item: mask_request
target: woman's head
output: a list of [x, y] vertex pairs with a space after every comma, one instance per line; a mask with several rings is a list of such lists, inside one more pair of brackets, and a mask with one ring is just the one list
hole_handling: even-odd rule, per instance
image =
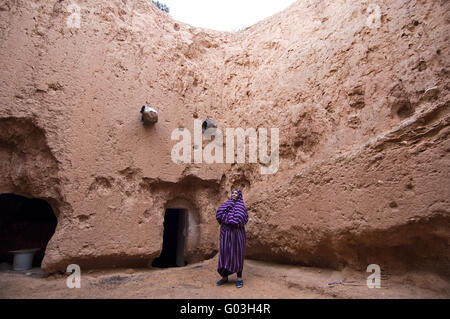
[[231, 193], [231, 199], [236, 201], [237, 200], [241, 198], [242, 198], [242, 194], [241, 190], [237, 189], [233, 189]]

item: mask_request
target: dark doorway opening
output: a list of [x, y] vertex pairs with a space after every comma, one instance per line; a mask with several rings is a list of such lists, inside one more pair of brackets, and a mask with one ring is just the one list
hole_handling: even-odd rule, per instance
[[34, 198], [30, 199], [25, 197], [13, 194], [0, 194], [0, 263], [5, 262], [12, 265], [14, 256], [10, 251], [17, 250], [35, 248], [40, 248], [34, 256], [33, 263], [33, 267], [40, 267], [44, 256], [46, 247], [48, 242], [53, 235], [57, 224], [57, 219], [51, 207], [48, 202], [42, 199]]
[[152, 266], [161, 268], [187, 266], [187, 263], [184, 258], [185, 239], [186, 237], [187, 213], [185, 209], [175, 209], [166, 209], [164, 220], [163, 247], [160, 256], [153, 261]]

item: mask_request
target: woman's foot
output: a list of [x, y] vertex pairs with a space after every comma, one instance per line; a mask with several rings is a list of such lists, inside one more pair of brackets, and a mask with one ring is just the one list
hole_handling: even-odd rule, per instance
[[242, 288], [243, 286], [243, 280], [242, 279], [238, 279], [236, 283], [236, 287], [238, 288]]
[[216, 286], [220, 286], [228, 282], [228, 278], [226, 277], [225, 277], [221, 279], [216, 283]]

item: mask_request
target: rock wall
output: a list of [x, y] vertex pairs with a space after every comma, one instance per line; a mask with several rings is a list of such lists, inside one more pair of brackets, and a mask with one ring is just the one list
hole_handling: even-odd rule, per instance
[[[449, 3], [445, 1], [298, 1], [285, 10], [235, 34], [197, 28], [178, 22], [145, 0], [77, 1], [79, 13], [70, 1], [4, 1], [0, 8], [0, 84], [1, 156], [12, 163], [1, 169], [1, 193], [9, 192], [48, 199], [58, 217], [57, 231], [48, 244], [43, 266], [46, 271], [63, 270], [70, 263], [78, 263], [84, 267], [104, 267], [146, 264], [161, 253], [164, 208], [179, 206], [188, 209], [190, 224], [186, 255], [189, 263], [211, 257], [218, 251], [218, 230], [214, 213], [234, 185], [242, 188], [249, 212], [247, 257], [333, 268], [348, 266], [363, 270], [372, 262], [392, 271], [425, 270], [449, 276], [450, 195], [449, 92]], [[172, 131], [182, 126], [193, 132], [194, 120], [209, 117], [221, 128], [280, 128], [280, 167], [275, 175], [260, 175], [259, 164], [179, 164], [171, 161]], [[146, 103], [158, 109], [158, 124], [146, 128], [140, 121], [139, 108]], [[10, 161], [18, 148], [34, 156], [34, 160]], [[27, 144], [29, 135], [40, 141]], [[73, 15], [79, 15], [79, 27]]]

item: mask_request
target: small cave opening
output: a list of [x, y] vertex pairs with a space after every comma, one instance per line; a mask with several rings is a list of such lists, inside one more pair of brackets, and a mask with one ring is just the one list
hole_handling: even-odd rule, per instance
[[14, 255], [11, 251], [36, 248], [38, 249], [34, 255], [32, 267], [40, 267], [45, 254], [46, 246], [53, 235], [57, 225], [57, 219], [52, 208], [49, 203], [45, 200], [37, 198], [29, 198], [15, 194], [5, 193], [0, 195], [0, 263], [5, 263], [13, 265], [14, 259]]
[[152, 267], [162, 268], [175, 267], [179, 267], [187, 265], [187, 261], [185, 259], [185, 251], [187, 230], [187, 210], [179, 208], [169, 208], [165, 210], [164, 220], [163, 243], [161, 254], [152, 263]]

